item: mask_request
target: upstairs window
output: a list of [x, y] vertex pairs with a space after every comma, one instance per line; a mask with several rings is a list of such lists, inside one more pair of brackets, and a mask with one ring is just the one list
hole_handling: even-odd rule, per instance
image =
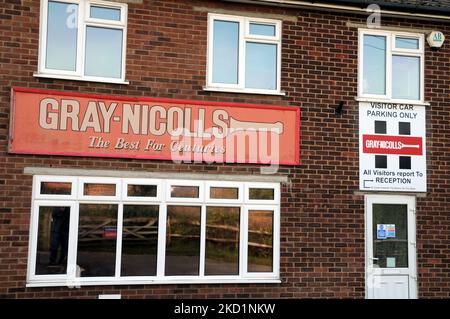
[[209, 14], [208, 69], [207, 89], [212, 89], [224, 91], [239, 91], [251, 93], [262, 93], [273, 94], [280, 93], [281, 33], [281, 21], [234, 16]]
[[115, 2], [72, 0], [42, 0], [41, 19], [39, 71], [37, 76], [41, 76], [105, 82], [124, 82], [125, 72], [125, 63], [127, 6]]
[[414, 34], [367, 30], [360, 30], [360, 40], [359, 93], [360, 97], [382, 99], [409, 102], [423, 102], [424, 98], [424, 36], [420, 34]]

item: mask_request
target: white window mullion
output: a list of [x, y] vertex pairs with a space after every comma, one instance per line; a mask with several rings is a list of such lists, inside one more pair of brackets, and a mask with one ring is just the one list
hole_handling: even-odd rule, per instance
[[41, 72], [46, 68], [46, 63], [45, 65], [46, 60], [47, 42], [47, 36], [48, 14], [48, 1], [41, 1], [40, 22], [40, 29], [39, 56], [39, 67], [38, 71]]
[[77, 270], [77, 253], [78, 235], [79, 213], [79, 203], [74, 203], [71, 207], [71, 213], [69, 231], [68, 257], [67, 258], [67, 273], [69, 280], [76, 280]]
[[77, 51], [76, 74], [81, 77], [84, 75], [84, 57], [85, 49], [84, 51], [85, 46], [84, 41], [85, 43], [85, 25], [84, 21], [85, 9], [85, 1], [81, 1], [79, 5], [78, 20], [77, 46]]
[[122, 249], [123, 227], [123, 208], [124, 204], [119, 202], [118, 207], [117, 223], [116, 228], [116, 254], [115, 273], [115, 277], [118, 278], [121, 276], [121, 265]]
[[[164, 277], [165, 271], [165, 266], [166, 244], [166, 237], [167, 205], [164, 201], [159, 208], [158, 230], [158, 234], [157, 265], [157, 277], [161, 278]], [[162, 189], [164, 193], [164, 186]]]
[[392, 62], [393, 58], [392, 49], [392, 40], [389, 38], [393, 36], [387, 35], [386, 42], [386, 94], [388, 98], [392, 99]]
[[239, 266], [240, 276], [242, 277], [246, 277], [248, 266], [247, 268], [248, 262], [248, 210], [247, 206], [242, 206], [241, 210], [240, 227], [240, 262]]
[[238, 87], [242, 89], [246, 88], [245, 87], [245, 74], [246, 44], [246, 40], [245, 36], [246, 30], [246, 25], [245, 20], [241, 20], [239, 23], [239, 49], [238, 70]]
[[205, 274], [205, 264], [206, 244], [206, 206], [204, 203], [201, 207], [200, 236], [200, 256], [199, 261], [200, 259], [199, 268], [199, 274], [202, 278]]
[[279, 277], [280, 273], [280, 221], [281, 217], [280, 208], [279, 206], [275, 208], [274, 207], [273, 218], [273, 232], [272, 230], [273, 238], [273, 272], [276, 277]]
[[281, 69], [282, 65], [281, 56], [281, 46], [282, 46], [281, 42], [280, 42], [276, 44], [277, 46], [277, 73], [276, 75], [277, 79], [277, 83], [276, 90], [281, 90]]

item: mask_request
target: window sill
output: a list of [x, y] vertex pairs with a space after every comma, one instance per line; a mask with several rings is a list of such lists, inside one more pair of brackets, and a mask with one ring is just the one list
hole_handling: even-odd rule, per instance
[[120, 79], [106, 79], [96, 78], [82, 77], [66, 75], [56, 74], [38, 73], [34, 73], [33, 76], [39, 78], [61, 79], [62, 80], [71, 80], [89, 82], [97, 82], [102, 83], [119, 84], [128, 85], [130, 81], [124, 81]]
[[32, 288], [45, 287], [69, 287], [92, 286], [117, 285], [147, 285], [156, 284], [160, 285], [164, 284], [168, 284], [172, 285], [177, 284], [259, 284], [257, 283], [266, 284], [277, 284], [281, 283], [281, 279], [270, 279], [249, 278], [245, 279], [172, 279], [174, 280], [166, 279], [162, 280], [158, 279], [153, 280], [149, 279], [148, 280], [144, 279], [140, 280], [126, 279], [115, 280], [115, 279], [102, 280], [76, 281], [72, 280], [56, 281], [39, 281], [27, 282], [26, 287]]
[[244, 89], [228, 88], [218, 87], [204, 86], [203, 89], [205, 91], [217, 92], [234, 93], [253, 94], [268, 95], [281, 96], [285, 96], [287, 92], [281, 91], [262, 90], [254, 89]]
[[403, 100], [387, 99], [383, 98], [363, 97], [357, 97], [354, 99], [358, 102], [369, 102], [388, 103], [407, 104], [422, 106], [430, 106], [430, 103], [428, 102], [417, 101]]

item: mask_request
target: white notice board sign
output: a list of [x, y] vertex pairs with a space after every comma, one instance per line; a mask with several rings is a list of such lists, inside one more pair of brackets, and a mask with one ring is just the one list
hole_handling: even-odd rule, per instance
[[427, 188], [426, 179], [426, 132], [425, 121], [426, 115], [425, 106], [408, 104], [371, 102], [360, 102], [359, 107], [359, 134], [360, 148], [359, 152], [360, 168], [360, 190], [410, 192], [426, 192]]

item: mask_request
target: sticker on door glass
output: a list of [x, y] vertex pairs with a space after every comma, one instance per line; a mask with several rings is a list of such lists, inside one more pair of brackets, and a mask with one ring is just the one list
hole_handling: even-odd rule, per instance
[[377, 239], [395, 238], [396, 236], [396, 225], [394, 224], [377, 224]]
[[386, 267], [389, 268], [395, 268], [396, 266], [396, 258], [394, 257], [387, 257], [386, 260]]
[[384, 224], [377, 224], [377, 239], [385, 239], [387, 238], [386, 225]]
[[389, 224], [385, 225], [386, 227], [386, 238], [395, 238], [396, 236], [396, 228], [395, 224]]

